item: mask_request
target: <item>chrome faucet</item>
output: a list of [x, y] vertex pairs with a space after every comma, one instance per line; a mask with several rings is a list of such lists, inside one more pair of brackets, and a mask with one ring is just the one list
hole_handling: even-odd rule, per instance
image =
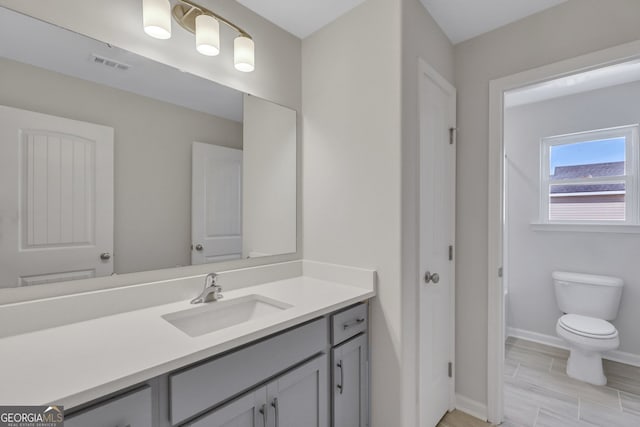
[[205, 303], [219, 300], [223, 298], [222, 291], [222, 287], [216, 285], [217, 273], [209, 273], [205, 278], [204, 288], [202, 292], [195, 298], [191, 300], [191, 304]]

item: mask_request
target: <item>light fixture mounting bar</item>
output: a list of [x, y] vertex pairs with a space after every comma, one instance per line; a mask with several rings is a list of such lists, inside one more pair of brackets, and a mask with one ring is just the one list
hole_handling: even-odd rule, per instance
[[195, 34], [195, 21], [196, 17], [203, 14], [206, 15], [211, 16], [236, 31], [242, 36], [251, 39], [253, 38], [244, 30], [225, 18], [198, 4], [189, 0], [177, 0], [180, 2], [174, 6], [172, 10], [172, 14], [174, 18], [183, 28], [192, 33]]

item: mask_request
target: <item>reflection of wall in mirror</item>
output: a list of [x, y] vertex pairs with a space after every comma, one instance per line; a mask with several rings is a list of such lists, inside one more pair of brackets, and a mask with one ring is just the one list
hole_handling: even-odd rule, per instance
[[296, 112], [292, 110], [250, 95], [244, 95], [243, 161], [243, 258], [296, 252]]
[[242, 148], [242, 124], [185, 108], [5, 59], [0, 59], [2, 81], [12, 83], [0, 85], [0, 104], [37, 112], [110, 126], [115, 129], [115, 238], [114, 261], [116, 274], [157, 269], [190, 264], [191, 224], [191, 141], [199, 141], [238, 148]]

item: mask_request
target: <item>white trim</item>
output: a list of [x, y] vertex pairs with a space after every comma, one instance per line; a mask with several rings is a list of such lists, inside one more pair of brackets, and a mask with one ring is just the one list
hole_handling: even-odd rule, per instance
[[487, 417], [489, 422], [497, 425], [502, 422], [504, 412], [503, 387], [504, 335], [505, 317], [503, 280], [500, 276], [499, 271], [503, 271], [503, 246], [504, 240], [503, 225], [504, 217], [503, 213], [504, 161], [503, 132], [504, 90], [498, 81], [490, 81], [490, 128], [489, 151], [488, 226], [488, 295], [487, 376]]
[[546, 345], [553, 347], [562, 349], [567, 350], [569, 349], [564, 340], [556, 336], [552, 336], [522, 329], [510, 327], [506, 327], [506, 337], [511, 337], [523, 339], [529, 341]]
[[[558, 337], [516, 328], [508, 327], [507, 330], [507, 336], [518, 338], [562, 349], [569, 350], [569, 348], [564, 340]], [[637, 367], [640, 367], [640, 355], [616, 350], [603, 353], [603, 358], [609, 360]]]
[[[623, 195], [627, 192], [623, 191], [600, 191], [598, 192], [585, 192], [563, 193], [551, 193], [549, 197], [579, 197], [591, 196], [614, 195]], [[615, 181], [614, 179], [610, 181]]]
[[483, 421], [487, 421], [487, 406], [481, 403], [456, 393], [455, 397], [456, 405], [456, 409], [467, 414], [479, 419]]
[[503, 131], [504, 93], [509, 90], [607, 66], [640, 59], [640, 40], [621, 45], [490, 81], [489, 155], [488, 200], [488, 326], [487, 383], [487, 413], [489, 421], [497, 425], [503, 420], [503, 379], [504, 341], [504, 295], [502, 281], [498, 274], [498, 269], [502, 267], [503, 257], [503, 182], [504, 158]]
[[533, 231], [552, 232], [590, 232], [607, 233], [630, 234], [640, 234], [640, 225], [610, 224], [599, 224], [589, 223], [585, 224], [571, 223], [533, 223], [529, 225]]
[[640, 367], [640, 355], [635, 354], [621, 351], [615, 350], [603, 354], [603, 358], [609, 360], [637, 367]]
[[[455, 221], [452, 221], [450, 231], [451, 244], [454, 248], [454, 254], [453, 259], [450, 263], [450, 305], [449, 309], [450, 317], [449, 346], [449, 359], [453, 366], [452, 375], [449, 381], [449, 410], [453, 410], [456, 406], [457, 400], [455, 390], [456, 373], [455, 368], [455, 336], [456, 338], [455, 327], [456, 308], [455, 301], [455, 272], [456, 268], [455, 243]], [[450, 100], [449, 111], [450, 125], [455, 131], [457, 124], [457, 89], [431, 66], [423, 59], [418, 57], [418, 87], [421, 88], [421, 81], [423, 74], [431, 79], [445, 91], [449, 96]], [[454, 219], [456, 210], [456, 158], [457, 142], [454, 130], [454, 143], [451, 147], [454, 152], [450, 159], [450, 175], [449, 179], [450, 185], [450, 194], [454, 195], [451, 199], [451, 211]], [[420, 346], [418, 343], [417, 351], [418, 395], [417, 401], [420, 402], [420, 356], [419, 352]], [[420, 310], [418, 310], [418, 327], [416, 328], [418, 341], [420, 336]], [[417, 414], [419, 423], [423, 424], [421, 418], [421, 412], [418, 407]], [[423, 273], [419, 270], [417, 276], [420, 280], [423, 276]], [[418, 112], [420, 115], [420, 104], [418, 104]], [[419, 207], [418, 203], [418, 215], [420, 215]], [[418, 261], [418, 269], [421, 267]], [[418, 147], [418, 154], [420, 151], [420, 147]]]

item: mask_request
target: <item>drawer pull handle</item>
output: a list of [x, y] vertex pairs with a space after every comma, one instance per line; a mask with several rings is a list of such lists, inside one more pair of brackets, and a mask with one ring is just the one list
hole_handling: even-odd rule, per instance
[[365, 318], [359, 318], [352, 321], [344, 323], [343, 325], [343, 329], [346, 330], [365, 322]]
[[337, 364], [337, 366], [340, 370], [340, 384], [337, 384], [336, 386], [339, 391], [339, 394], [343, 394], [344, 386], [344, 380], [343, 363], [341, 359]]
[[275, 411], [275, 427], [279, 427], [279, 415], [278, 398], [274, 398], [271, 404]]
[[263, 404], [259, 410], [259, 412], [262, 416], [263, 422], [263, 427], [266, 427], [267, 425], [267, 417], [266, 404]]

